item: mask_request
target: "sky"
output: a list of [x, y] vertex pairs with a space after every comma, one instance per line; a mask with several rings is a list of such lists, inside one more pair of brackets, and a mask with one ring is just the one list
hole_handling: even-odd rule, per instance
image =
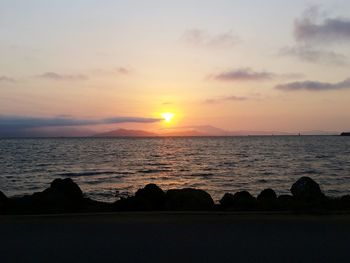
[[[140, 129], [156, 131], [172, 128], [193, 127], [200, 125], [210, 125], [227, 130], [274, 131], [300, 132], [313, 130], [338, 131], [350, 130], [350, 71], [350, 0], [291, 1], [271, 0], [215, 0], [137, 0], [120, 1], [116, 0], [0, 0], [0, 129], [5, 130], [45, 127], [83, 127], [96, 130], [120, 128]], [[175, 113], [172, 122], [165, 122], [162, 117], [163, 112]]]

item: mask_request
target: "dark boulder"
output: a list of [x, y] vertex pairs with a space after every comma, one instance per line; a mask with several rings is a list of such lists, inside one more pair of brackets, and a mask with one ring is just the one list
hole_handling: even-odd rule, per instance
[[144, 188], [138, 189], [134, 196], [130, 196], [125, 198], [122, 198], [114, 203], [114, 209], [118, 211], [157, 211], [165, 209], [165, 194], [162, 189], [155, 184], [147, 184]]
[[283, 195], [278, 196], [277, 200], [279, 209], [282, 210], [290, 210], [294, 208], [295, 206], [295, 201], [293, 196], [285, 194]]
[[203, 211], [212, 210], [214, 206], [214, 202], [211, 196], [206, 192], [202, 190], [189, 188], [183, 189], [172, 189], [167, 191], [166, 196], [166, 209], [171, 210], [181, 211], [192, 210]]
[[342, 196], [339, 200], [339, 202], [340, 208], [344, 209], [348, 209], [346, 210], [350, 209], [350, 195], [346, 195]]
[[277, 196], [274, 190], [269, 188], [268, 189], [264, 189], [257, 197], [258, 202], [259, 201], [270, 200], [276, 200], [277, 198]]
[[241, 191], [234, 194], [226, 193], [220, 201], [221, 206], [225, 209], [242, 210], [250, 210], [255, 208], [256, 206], [256, 199], [247, 191]]
[[312, 179], [309, 177], [302, 177], [296, 181], [292, 186], [290, 190], [294, 197], [300, 200], [309, 201], [314, 201], [323, 199], [325, 197], [321, 190], [319, 185]]
[[8, 200], [7, 196], [1, 191], [0, 192], [0, 204], [3, 204], [7, 202]]
[[89, 205], [89, 199], [83, 197], [83, 193], [77, 184], [70, 178], [64, 179], [55, 179], [50, 185], [50, 187], [41, 192], [37, 192], [33, 194], [15, 198], [11, 198], [10, 206], [9, 211], [11, 213], [30, 214], [43, 213], [55, 213], [78, 212], [84, 210], [86, 205]]
[[143, 188], [139, 189], [135, 194], [135, 198], [144, 203], [148, 211], [149, 210], [160, 210], [164, 209], [165, 205], [165, 194], [163, 190], [155, 184], [148, 184]]
[[278, 209], [277, 196], [274, 190], [273, 190], [269, 188], [268, 189], [264, 189], [258, 196], [257, 199], [259, 207], [262, 210], [276, 210]]
[[234, 195], [230, 193], [225, 193], [224, 195], [219, 202], [220, 204], [223, 208], [227, 208], [233, 206], [234, 204]]
[[8, 203], [8, 199], [6, 195], [2, 192], [0, 190], [0, 214], [2, 214], [6, 212], [6, 207]]
[[64, 179], [56, 179], [51, 183], [50, 187], [42, 192], [38, 193], [36, 193], [36, 198], [40, 199], [43, 201], [81, 201], [83, 198], [83, 193], [78, 185], [70, 178], [66, 178]]

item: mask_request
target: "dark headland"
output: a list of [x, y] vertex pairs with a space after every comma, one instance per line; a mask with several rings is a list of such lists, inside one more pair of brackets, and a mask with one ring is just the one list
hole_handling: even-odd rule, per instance
[[350, 136], [350, 132], [344, 132], [339, 135], [343, 136]]

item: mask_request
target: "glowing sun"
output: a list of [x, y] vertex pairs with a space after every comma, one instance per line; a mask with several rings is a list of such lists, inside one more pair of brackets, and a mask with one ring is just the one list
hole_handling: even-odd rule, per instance
[[166, 123], [170, 123], [174, 117], [175, 115], [175, 114], [170, 112], [166, 112], [161, 114], [163, 118]]

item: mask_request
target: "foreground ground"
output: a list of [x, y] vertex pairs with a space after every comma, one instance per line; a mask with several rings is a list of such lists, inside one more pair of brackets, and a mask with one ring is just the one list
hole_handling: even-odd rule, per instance
[[106, 214], [71, 215], [29, 216], [0, 216], [0, 262], [349, 262], [350, 226], [350, 215], [312, 215], [228, 213], [200, 213], [128, 213]]

